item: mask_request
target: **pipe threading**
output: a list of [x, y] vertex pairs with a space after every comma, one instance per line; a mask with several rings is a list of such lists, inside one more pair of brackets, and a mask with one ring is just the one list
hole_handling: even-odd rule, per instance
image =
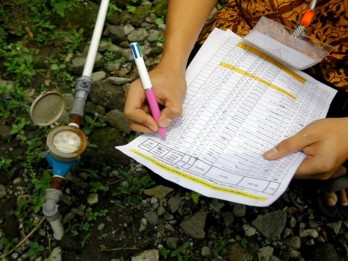
[[50, 180], [51, 188], [55, 189], [60, 190], [63, 188], [65, 181], [62, 177], [57, 176], [53, 176]]
[[77, 114], [70, 114], [69, 117], [69, 124], [73, 123], [79, 125], [77, 126], [81, 126], [83, 124], [83, 120], [81, 116]]

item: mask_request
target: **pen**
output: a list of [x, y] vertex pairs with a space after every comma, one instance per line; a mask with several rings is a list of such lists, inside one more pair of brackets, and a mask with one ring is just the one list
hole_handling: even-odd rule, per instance
[[316, 0], [312, 0], [309, 5], [309, 8], [305, 13], [301, 19], [300, 23], [297, 25], [292, 34], [292, 36], [296, 37], [297, 38], [302, 37], [304, 34], [305, 28], [309, 26], [312, 22], [314, 18], [315, 14], [315, 9], [317, 2]]
[[[142, 54], [139, 44], [135, 42], [130, 44], [130, 45], [140, 77], [146, 96], [152, 115], [156, 122], [158, 122], [160, 115], [160, 111], [158, 103], [154, 92], [152, 88], [152, 84], [148, 73], [146, 67]], [[158, 132], [164, 140], [166, 136], [166, 132], [165, 128], [163, 128], [159, 127]]]

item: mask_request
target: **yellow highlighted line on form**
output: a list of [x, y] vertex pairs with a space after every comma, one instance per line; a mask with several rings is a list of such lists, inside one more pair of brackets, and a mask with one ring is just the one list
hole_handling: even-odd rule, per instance
[[296, 99], [296, 96], [278, 86], [271, 83], [257, 76], [239, 68], [227, 63], [221, 62], [219, 65], [223, 67], [234, 71], [238, 73], [246, 76], [263, 84], [280, 92], [292, 99]]
[[208, 188], [216, 191], [221, 192], [238, 195], [239, 196], [251, 199], [261, 201], [266, 201], [268, 198], [248, 193], [245, 192], [240, 190], [227, 188], [220, 186], [214, 184], [197, 178], [184, 172], [169, 166], [151, 157], [146, 155], [135, 149], [131, 149], [131, 153], [132, 152], [144, 158], [162, 169], [175, 175], [195, 183], [199, 183], [199, 184]]
[[289, 75], [297, 80], [303, 84], [306, 82], [306, 79], [285, 66], [271, 57], [257, 49], [242, 42], [240, 42], [236, 45], [239, 47], [256, 55], [270, 62], [275, 65], [281, 69]]

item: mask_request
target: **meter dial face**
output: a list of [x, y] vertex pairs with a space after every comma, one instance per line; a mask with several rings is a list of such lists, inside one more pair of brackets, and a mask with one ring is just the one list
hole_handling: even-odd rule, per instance
[[53, 129], [52, 129], [50, 133], [48, 134], [46, 142], [49, 153], [55, 158], [61, 161], [69, 162], [75, 160], [82, 155], [82, 153], [86, 150], [88, 142], [87, 143], [87, 138], [83, 132], [78, 128], [71, 126], [59, 126]]
[[81, 139], [77, 133], [67, 130], [63, 130], [56, 133], [56, 134], [53, 138], [53, 144], [56, 148], [59, 151], [63, 153], [73, 153], [77, 151], [78, 151], [81, 146], [82, 143]]

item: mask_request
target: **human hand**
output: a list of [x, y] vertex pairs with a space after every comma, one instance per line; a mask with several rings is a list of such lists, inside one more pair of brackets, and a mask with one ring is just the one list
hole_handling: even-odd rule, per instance
[[145, 92], [139, 79], [133, 82], [130, 86], [126, 96], [126, 101], [123, 113], [130, 122], [130, 128], [135, 131], [146, 133], [156, 132], [159, 126], [162, 127], [168, 127], [172, 120], [178, 117], [182, 114], [182, 104], [186, 90], [185, 71], [174, 70], [176, 68], [171, 68], [170, 64], [166, 65], [166, 64], [161, 63], [149, 73], [153, 87], [158, 103], [164, 106], [164, 108], [161, 112], [161, 115], [157, 124], [152, 116], [146, 101]]
[[345, 173], [346, 169], [342, 165], [348, 158], [348, 118], [329, 118], [318, 120], [310, 124], [293, 136], [281, 142], [273, 148], [263, 154], [264, 158], [268, 160], [276, 160], [294, 152], [301, 151], [307, 155], [295, 173], [295, 178], [318, 179], [326, 180], [326, 179], [339, 177]]

